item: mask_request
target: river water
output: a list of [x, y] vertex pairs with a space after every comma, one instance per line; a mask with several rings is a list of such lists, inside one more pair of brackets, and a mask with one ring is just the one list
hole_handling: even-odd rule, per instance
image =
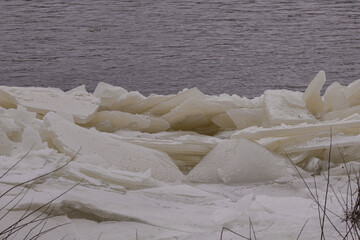
[[303, 91], [319, 70], [325, 70], [329, 84], [335, 80], [344, 85], [360, 78], [360, 1], [338, 1], [238, 0], [110, 0], [99, 1], [87, 0], [72, 1], [68, 0], [55, 1], [45, 0], [22, 1], [15, 0], [7, 1], [0, 1], [0, 85], [58, 87], [67, 90], [85, 83], [88, 90], [93, 91], [99, 80], [123, 87], [129, 90], [137, 90], [144, 94], [157, 93], [163, 94], [174, 93], [185, 88], [196, 87], [208, 94], [228, 93], [251, 97], [260, 95], [264, 90], [282, 88]]

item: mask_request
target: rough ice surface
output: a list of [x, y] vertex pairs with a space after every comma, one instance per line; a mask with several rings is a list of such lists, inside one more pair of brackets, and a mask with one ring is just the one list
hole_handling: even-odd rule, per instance
[[[324, 201], [326, 181], [321, 174], [329, 165], [334, 189], [342, 188], [347, 181], [347, 173], [357, 173], [360, 166], [360, 79], [346, 86], [332, 83], [321, 97], [321, 89], [325, 82], [325, 74], [322, 70], [311, 82], [304, 93], [285, 90], [267, 90], [262, 96], [252, 99], [245, 98], [235, 95], [208, 96], [196, 88], [187, 89], [171, 95], [153, 95], [147, 96], [105, 83], [99, 83], [94, 93], [88, 93], [84, 85], [66, 92], [59, 89], [28, 87], [0, 87], [0, 193], [6, 193], [0, 199], [0, 232], [25, 214], [51, 201], [47, 208], [50, 218], [40, 224], [33, 222], [9, 239], [35, 239], [37, 232], [59, 226], [44, 235], [43, 239], [109, 239], [147, 239], [218, 240], [223, 226], [248, 237], [250, 218], [258, 239], [296, 239], [304, 223], [308, 221], [301, 235], [301, 239], [319, 239], [320, 235], [317, 208], [290, 160], [295, 164], [310, 188], [315, 191], [312, 174], [317, 181], [316, 194]], [[328, 239], [340, 239], [339, 233], [327, 222], [325, 228]], [[328, 206], [335, 213], [343, 217], [343, 208], [335, 201], [329, 201]], [[223, 239], [237, 239], [233, 233], [225, 230]], [[336, 218], [334, 222], [341, 229], [346, 229], [345, 223]], [[336, 199], [335, 193], [329, 191], [329, 198]], [[34, 217], [48, 216], [37, 211]], [[17, 185], [29, 181], [29, 185]], [[7, 193], [12, 186], [18, 186]]]

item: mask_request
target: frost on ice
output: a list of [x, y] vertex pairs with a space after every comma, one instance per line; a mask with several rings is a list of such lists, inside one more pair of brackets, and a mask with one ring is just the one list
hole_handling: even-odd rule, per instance
[[[29, 208], [34, 209], [70, 188], [82, 179], [81, 184], [53, 203], [56, 211], [73, 209], [78, 213], [48, 220], [50, 225], [70, 222], [70, 226], [63, 230], [69, 233], [65, 239], [97, 239], [101, 233], [104, 239], [129, 239], [137, 237], [134, 229], [138, 229], [140, 239], [219, 239], [218, 233], [222, 225], [244, 231], [250, 216], [259, 229], [273, 229], [259, 233], [267, 239], [295, 239], [306, 218], [315, 226], [318, 218], [309, 202], [306, 191], [300, 189], [288, 157], [299, 166], [304, 174], [320, 172], [327, 166], [325, 160], [331, 158], [331, 173], [340, 177], [345, 175], [344, 161], [354, 169], [359, 167], [360, 125], [360, 79], [346, 86], [332, 83], [321, 97], [321, 90], [325, 82], [325, 74], [322, 70], [311, 82], [305, 92], [296, 92], [288, 90], [268, 90], [260, 97], [251, 99], [225, 94], [210, 96], [203, 93], [198, 88], [185, 89], [176, 94], [147, 96], [105, 83], [99, 83], [94, 93], [88, 93], [83, 85], [64, 93], [61, 89], [28, 87], [0, 87], [0, 170], [4, 173], [10, 169], [8, 173], [0, 178], [0, 188], [2, 192], [9, 187], [50, 172], [74, 159], [61, 170], [35, 182], [22, 200], [8, 217], [13, 220]], [[309, 239], [314, 238], [314, 230], [303, 233]], [[329, 157], [330, 140], [335, 146]], [[284, 191], [280, 183], [286, 183], [290, 186]], [[0, 200], [10, 200], [16, 192]], [[322, 184], [319, 184], [319, 195], [323, 194]], [[5, 223], [0, 220], [0, 228]]]

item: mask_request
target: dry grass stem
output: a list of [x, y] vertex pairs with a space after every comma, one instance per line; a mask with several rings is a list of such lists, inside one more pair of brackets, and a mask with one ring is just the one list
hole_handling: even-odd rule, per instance
[[[33, 207], [32, 201], [28, 204], [27, 208], [24, 212], [15, 222], [7, 224], [4, 229], [0, 230], [0, 240], [14, 239], [20, 231], [30, 226], [30, 230], [26, 230], [26, 235], [21, 239], [28, 240], [35, 240], [48, 233], [60, 227], [67, 225], [69, 223], [59, 224], [50, 228], [45, 229], [49, 219], [74, 212], [74, 210], [57, 214], [53, 214], [54, 208], [55, 208], [52, 203], [79, 185], [83, 181], [82, 179], [65, 191], [43, 204], [33, 210], [29, 210]], [[56, 172], [57, 172], [64, 168], [76, 158], [80, 150], [80, 148], [71, 159], [59, 167], [53, 170], [41, 175], [22, 182], [17, 184], [16, 184], [0, 194], [0, 200], [8, 196], [9, 193], [14, 190], [19, 189], [19, 191], [4, 204], [0, 209], [0, 222], [5, 222], [7, 221], [6, 217], [21, 203], [31, 188], [31, 184], [40, 179], [45, 178]], [[0, 176], [0, 180], [16, 167], [22, 161], [29, 155], [33, 147], [33, 145], [26, 154], [17, 161]], [[62, 239], [63, 239], [68, 235], [66, 234]]]

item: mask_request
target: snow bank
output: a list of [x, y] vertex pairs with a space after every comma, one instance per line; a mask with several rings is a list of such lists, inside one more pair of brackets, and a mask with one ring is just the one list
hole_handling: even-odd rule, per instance
[[[304, 174], [321, 172], [326, 166], [331, 140], [333, 145], [330, 158], [332, 173], [340, 178], [345, 175], [344, 161], [354, 169], [358, 167], [360, 139], [360, 79], [346, 86], [334, 82], [326, 90], [324, 96], [319, 95], [326, 79], [323, 70], [312, 81], [304, 93], [285, 90], [267, 90], [262, 96], [252, 99], [242, 98], [236, 95], [208, 96], [196, 88], [188, 89], [166, 96], [153, 94], [147, 97], [106, 83], [99, 83], [94, 93], [88, 93], [83, 85], [67, 92], [51, 88], [0, 87], [0, 169], [5, 175], [0, 178], [0, 191], [4, 192], [9, 187], [53, 171], [66, 164], [64, 168], [34, 182], [31, 188], [15, 208], [18, 212], [34, 209], [62, 193], [82, 179], [81, 184], [54, 202], [55, 211], [76, 209], [77, 213], [67, 215], [50, 224], [58, 224], [64, 221], [72, 222], [67, 239], [98, 239], [102, 231], [106, 239], [118, 239], [119, 232], [124, 231], [124, 239], [136, 238], [136, 228], [147, 239], [170, 238], [193, 239], [219, 239], [220, 226], [246, 226], [250, 216], [261, 229], [267, 229], [269, 221], [276, 228], [264, 238], [283, 239], [295, 238], [308, 217], [316, 226], [317, 214], [312, 214], [307, 192], [296, 185], [293, 190], [276, 185], [283, 182], [291, 185], [295, 174], [287, 157], [300, 167]], [[14, 192], [0, 200], [10, 200], [18, 193]], [[316, 238], [312, 231], [303, 234], [308, 238]], [[288, 202], [292, 202], [301, 210], [293, 209]], [[280, 229], [285, 223], [289, 223], [289, 229]], [[18, 214], [9, 215], [9, 220], [14, 219]], [[319, 183], [319, 195], [323, 193]], [[126, 227], [134, 228], [132, 233]]]

